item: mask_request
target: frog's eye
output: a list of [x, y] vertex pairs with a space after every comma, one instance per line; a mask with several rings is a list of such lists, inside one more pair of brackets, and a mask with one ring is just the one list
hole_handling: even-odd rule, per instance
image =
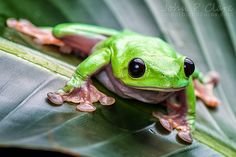
[[184, 70], [186, 77], [188, 77], [194, 72], [195, 68], [194, 62], [190, 59], [189, 58], [185, 58], [184, 63]]
[[134, 78], [138, 78], [144, 75], [145, 71], [146, 67], [145, 69], [145, 64], [143, 60], [139, 58], [135, 58], [133, 59], [129, 62], [128, 71], [130, 76]]

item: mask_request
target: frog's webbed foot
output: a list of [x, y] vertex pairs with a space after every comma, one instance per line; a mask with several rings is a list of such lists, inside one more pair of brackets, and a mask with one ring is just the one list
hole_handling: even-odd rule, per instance
[[92, 112], [96, 110], [96, 107], [92, 104], [99, 101], [102, 105], [111, 105], [115, 103], [115, 99], [111, 97], [109, 97], [103, 93], [97, 90], [95, 86], [94, 87], [91, 83], [87, 83], [85, 84], [79, 88], [74, 88], [71, 92], [67, 93], [61, 92], [48, 93], [48, 98], [52, 103], [57, 105], [61, 105], [64, 101], [71, 102], [78, 104], [77, 106], [77, 110], [87, 112]]
[[[177, 134], [179, 138], [188, 143], [192, 143], [193, 140], [191, 134], [191, 125], [195, 125], [190, 123], [187, 119], [187, 105], [186, 103], [174, 102], [176, 100], [172, 99], [171, 100], [173, 101], [168, 100], [164, 103], [167, 107], [168, 115], [163, 115], [162, 113], [158, 112], [153, 112], [153, 116], [159, 119], [159, 120], [161, 124], [166, 130], [170, 132], [174, 129], [176, 129], [178, 133], [179, 134]], [[181, 92], [176, 98], [180, 95], [181, 98], [179, 99], [183, 99], [181, 95], [183, 95]]]
[[49, 29], [38, 28], [28, 21], [23, 19], [19, 20], [13, 19], [11, 18], [7, 20], [7, 26], [16, 30], [18, 30], [17, 31], [32, 37], [35, 43], [42, 45], [53, 45], [59, 47], [61, 52], [65, 53], [69, 53], [73, 50], [68, 46], [63, 42], [63, 41], [56, 38], [52, 35], [52, 31]]
[[215, 107], [220, 103], [218, 99], [214, 94], [213, 92], [213, 88], [216, 86], [219, 81], [219, 77], [218, 73], [214, 72], [210, 72], [206, 77], [204, 83], [200, 83], [199, 80], [195, 79], [194, 78], [194, 83], [195, 93], [198, 98], [203, 101], [205, 105], [211, 107]]

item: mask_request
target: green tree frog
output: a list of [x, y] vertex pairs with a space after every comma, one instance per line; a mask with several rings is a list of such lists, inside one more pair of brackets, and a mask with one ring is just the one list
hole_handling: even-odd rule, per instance
[[77, 53], [86, 58], [80, 63], [72, 76], [65, 86], [54, 92], [49, 92], [47, 96], [52, 103], [59, 105], [66, 101], [77, 104], [77, 110], [87, 112], [93, 112], [97, 108], [92, 104], [99, 101], [103, 105], [111, 105], [115, 103], [115, 99], [106, 95], [98, 90], [93, 86], [90, 78], [94, 76], [107, 88], [111, 91], [124, 98], [131, 99], [135, 99], [147, 103], [156, 104], [161, 103], [167, 106], [168, 116], [157, 112], [153, 112], [153, 116], [158, 118], [163, 127], [169, 131], [176, 129], [180, 138], [185, 141], [191, 143], [192, 141], [191, 133], [194, 129], [195, 117], [195, 109], [196, 97], [202, 100], [207, 106], [215, 107], [220, 103], [213, 93], [213, 88], [217, 83], [220, 77], [215, 73], [210, 73], [207, 77], [203, 77], [202, 73], [195, 69], [194, 62], [189, 58], [177, 52], [167, 43], [156, 37], [151, 37], [128, 31], [118, 31], [106, 28], [76, 23], [70, 23], [60, 24], [51, 29], [42, 29], [37, 27], [25, 20], [20, 20], [10, 19], [6, 22], [8, 26], [18, 31], [33, 37], [35, 42], [42, 44], [58, 46], [63, 53], [68, 53], [72, 52]]

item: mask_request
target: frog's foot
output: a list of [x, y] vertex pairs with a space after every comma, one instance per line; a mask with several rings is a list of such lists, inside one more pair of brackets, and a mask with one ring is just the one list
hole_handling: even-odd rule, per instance
[[10, 19], [7, 20], [7, 26], [27, 35], [33, 37], [33, 39], [37, 44], [44, 45], [53, 45], [59, 47], [61, 52], [65, 53], [69, 53], [72, 51], [70, 47], [66, 45], [63, 41], [56, 38], [52, 35], [52, 31], [49, 29], [45, 29], [39, 28], [35, 26], [31, 23], [29, 21], [25, 20], [22, 19], [18, 21], [18, 20], [10, 18]]
[[98, 102], [98, 101], [103, 105], [111, 105], [115, 103], [115, 99], [111, 97], [109, 97], [96, 89], [97, 88], [90, 83], [87, 83], [82, 86], [83, 87], [78, 88], [74, 88], [71, 92], [67, 93], [60, 92], [48, 93], [48, 99], [53, 103], [57, 105], [61, 105], [64, 101], [76, 103], [78, 104], [77, 106], [77, 110], [87, 112], [92, 112], [96, 110], [96, 107], [94, 106], [93, 105], [94, 102]]
[[[184, 104], [181, 103], [181, 104], [174, 102], [166, 101], [165, 103], [167, 107], [168, 113], [168, 115], [163, 115], [162, 113], [158, 112], [153, 112], [153, 116], [159, 119], [159, 120], [161, 124], [166, 130], [170, 132], [174, 129], [176, 129], [178, 133], [179, 134], [177, 134], [179, 138], [188, 143], [192, 143], [193, 140], [191, 134], [191, 129], [193, 126], [191, 128], [190, 124], [191, 125], [186, 118], [187, 114], [187, 106], [184, 102]], [[194, 125], [193, 123], [192, 125]]]
[[213, 92], [213, 88], [216, 86], [219, 81], [219, 75], [215, 72], [210, 72], [207, 76], [204, 84], [200, 83], [196, 78], [194, 81], [195, 93], [198, 98], [203, 101], [205, 105], [211, 107], [215, 107], [220, 103], [218, 99], [214, 94]]

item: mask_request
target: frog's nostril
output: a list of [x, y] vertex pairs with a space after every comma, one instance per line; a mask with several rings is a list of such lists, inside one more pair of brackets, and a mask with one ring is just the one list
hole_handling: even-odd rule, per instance
[[195, 68], [194, 62], [190, 59], [189, 58], [185, 58], [184, 63], [184, 70], [186, 77], [188, 77], [194, 72]]

